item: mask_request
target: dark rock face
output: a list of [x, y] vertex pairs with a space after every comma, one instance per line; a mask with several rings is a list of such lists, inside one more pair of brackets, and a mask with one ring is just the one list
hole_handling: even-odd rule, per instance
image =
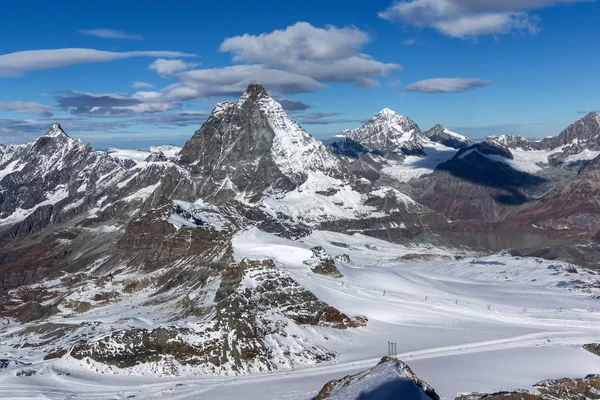
[[538, 147], [546, 149], [552, 149], [571, 143], [575, 140], [585, 145], [585, 147], [591, 150], [600, 150], [600, 118], [596, 112], [591, 112], [568, 127], [557, 136], [555, 137], [546, 138], [540, 141]]
[[[221, 103], [213, 111], [210, 117], [186, 144], [181, 152], [181, 162], [190, 166], [193, 171], [201, 175], [204, 180], [202, 193], [207, 194], [216, 192], [227, 178], [234, 187], [230, 191], [241, 190], [246, 190], [254, 192], [260, 192], [276, 181], [279, 188], [291, 190], [295, 187], [294, 182], [282, 174], [273, 160], [270, 151], [275, 134], [261, 113], [259, 105], [257, 101], [259, 93], [254, 92], [239, 108], [236, 103]], [[229, 167], [233, 165], [237, 166], [232, 171]], [[231, 188], [224, 186], [224, 191]]]
[[454, 220], [459, 219], [473, 219], [493, 221], [501, 220], [515, 211], [514, 207], [523, 205], [528, 202], [531, 197], [546, 190], [548, 183], [544, 178], [519, 171], [514, 169], [505, 163], [488, 158], [486, 155], [493, 155], [508, 158], [513, 156], [508, 150], [484, 143], [480, 143], [468, 148], [460, 150], [452, 159], [439, 165], [434, 173], [425, 178], [424, 189], [416, 198], [420, 203]]
[[600, 356], [600, 343], [593, 343], [591, 344], [587, 344], [583, 346], [584, 349], [596, 355]]
[[177, 229], [170, 220], [173, 205], [167, 204], [137, 218], [128, 224], [124, 234], [116, 246], [113, 258], [106, 267], [125, 261], [132, 265], [137, 265], [146, 271], [156, 270], [181, 259], [197, 260], [207, 267], [218, 268], [228, 263], [231, 258], [230, 240], [233, 232], [217, 232], [208, 226], [196, 228], [187, 228]]
[[259, 84], [251, 84], [237, 103], [221, 103], [217, 105], [206, 122], [185, 145], [181, 152], [181, 162], [201, 179], [199, 196], [217, 202], [228, 200], [243, 192], [260, 196], [263, 191], [270, 187], [282, 191], [291, 190], [305, 181], [309, 171], [317, 169], [338, 174], [342, 173], [340, 163], [326, 148], [321, 142], [315, 139], [289, 118], [281, 106], [271, 98]]
[[600, 195], [600, 155], [582, 167], [576, 177], [565, 185], [555, 189], [518, 214], [515, 218], [520, 221], [529, 222], [546, 228], [565, 229], [577, 229], [587, 233], [589, 239], [596, 236], [600, 223], [600, 206], [597, 200]]
[[[330, 147], [335, 154], [352, 159], [359, 159], [362, 155], [370, 152], [370, 150], [355, 140], [351, 138], [343, 136], [338, 136], [323, 142]], [[374, 153], [377, 154], [376, 150]]]
[[475, 141], [460, 135], [454, 134], [450, 132], [443, 126], [438, 124], [423, 134], [432, 141], [439, 143], [445, 146], [457, 149], [465, 148], [475, 144]]

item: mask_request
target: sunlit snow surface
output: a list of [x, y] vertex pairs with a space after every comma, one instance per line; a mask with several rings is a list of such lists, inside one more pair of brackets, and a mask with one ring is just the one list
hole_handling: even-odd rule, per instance
[[382, 172], [391, 176], [401, 182], [407, 182], [414, 178], [418, 178], [421, 176], [432, 173], [438, 165], [450, 159], [456, 154], [457, 150], [443, 145], [432, 142], [429, 142], [422, 147], [428, 157], [411, 156], [407, 156], [404, 162], [393, 165], [389, 167], [383, 168]]
[[[536, 259], [516, 258], [501, 254], [482, 256], [463, 254], [461, 260], [447, 249], [422, 246], [406, 247], [363, 236], [318, 231], [301, 240], [293, 241], [252, 229], [236, 235], [233, 242], [235, 260], [245, 257], [272, 257], [279, 267], [321, 299], [349, 314], [365, 316], [370, 320], [365, 328], [327, 331], [327, 346], [341, 355], [335, 362], [266, 374], [254, 374], [235, 377], [195, 375], [193, 370], [183, 368], [180, 377], [155, 375], [149, 367], [114, 375], [116, 368], [94, 363], [90, 364], [70, 358], [42, 361], [42, 354], [21, 346], [20, 340], [9, 335], [17, 329], [15, 323], [0, 327], [0, 358], [18, 359], [31, 365], [12, 365], [0, 371], [0, 398], [78, 399], [172, 398], [177, 399], [311, 399], [327, 381], [372, 367], [387, 352], [387, 341], [397, 342], [398, 356], [443, 397], [450, 399], [460, 392], [526, 388], [543, 379], [581, 376], [600, 371], [600, 358], [580, 349], [581, 344], [600, 341], [600, 301], [592, 298], [598, 289], [577, 289], [576, 284], [597, 282], [599, 275], [583, 269], [569, 273], [566, 264]], [[169, 310], [160, 306], [143, 306], [149, 293], [139, 292], [123, 302], [53, 321], [78, 324], [98, 322], [96, 335], [101, 336], [120, 326], [152, 327], [168, 321]], [[321, 245], [332, 255], [349, 254], [350, 262], [341, 262], [338, 269], [345, 277], [337, 279], [312, 274], [303, 262], [311, 256], [310, 248]], [[406, 254], [435, 254], [440, 261], [408, 262], [399, 259]], [[34, 376], [16, 376], [18, 372], [30, 369], [38, 371]], [[309, 336], [313, 330], [301, 328], [293, 333]], [[79, 295], [83, 298], [94, 294], [83, 291]]]

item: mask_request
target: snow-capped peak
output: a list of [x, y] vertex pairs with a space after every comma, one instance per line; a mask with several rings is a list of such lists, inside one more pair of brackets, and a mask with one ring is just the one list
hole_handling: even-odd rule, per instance
[[46, 133], [45, 136], [48, 137], [64, 137], [62, 136], [68, 137], [68, 136], [62, 129], [59, 123], [54, 123]]
[[289, 117], [281, 105], [270, 96], [259, 83], [251, 83], [238, 102], [236, 107], [241, 107], [249, 101], [255, 102], [275, 134], [271, 151], [273, 159], [283, 173], [288, 176], [292, 177], [300, 175], [304, 176], [309, 170], [329, 170], [338, 168], [339, 160], [331, 154], [321, 142], [313, 137], [296, 122]]
[[469, 146], [475, 143], [475, 142], [468, 138], [464, 136], [449, 130], [441, 124], [437, 124], [429, 130], [424, 133], [426, 137], [433, 141], [444, 145], [450, 147], [457, 149], [464, 148]]
[[377, 113], [376, 116], [387, 117], [392, 117], [399, 116], [399, 114], [389, 108], [386, 107]]
[[364, 124], [358, 128], [353, 130], [346, 130], [340, 133], [340, 134], [348, 137], [372, 151], [377, 151], [387, 153], [411, 152], [415, 149], [415, 145], [419, 147], [418, 142], [425, 140], [420, 129], [416, 123], [409, 118], [401, 115], [388, 108], [384, 108]]

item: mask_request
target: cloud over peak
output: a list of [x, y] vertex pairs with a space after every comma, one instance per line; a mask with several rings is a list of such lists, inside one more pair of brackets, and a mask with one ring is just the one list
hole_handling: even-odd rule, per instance
[[234, 61], [249, 63], [259, 63], [270, 69], [275, 69], [305, 76], [318, 81], [331, 82], [353, 82], [359, 86], [374, 86], [376, 77], [386, 77], [389, 73], [402, 69], [401, 65], [381, 62], [359, 51], [371, 40], [368, 34], [355, 27], [338, 28], [333, 26], [315, 27], [306, 22], [299, 22], [284, 29], [258, 35], [245, 34], [224, 40], [220, 47], [220, 52], [232, 52]]

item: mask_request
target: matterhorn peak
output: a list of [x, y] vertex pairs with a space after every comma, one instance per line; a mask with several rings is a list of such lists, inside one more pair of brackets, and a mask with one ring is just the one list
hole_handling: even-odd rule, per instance
[[54, 123], [46, 133], [45, 136], [48, 137], [64, 137], [62, 136], [68, 137], [68, 135], [64, 132], [59, 123]]
[[244, 102], [247, 100], [251, 100], [255, 101], [259, 99], [270, 98], [269, 95], [261, 84], [256, 82], [254, 82], [249, 84], [244, 94], [241, 96], [240, 101]]

